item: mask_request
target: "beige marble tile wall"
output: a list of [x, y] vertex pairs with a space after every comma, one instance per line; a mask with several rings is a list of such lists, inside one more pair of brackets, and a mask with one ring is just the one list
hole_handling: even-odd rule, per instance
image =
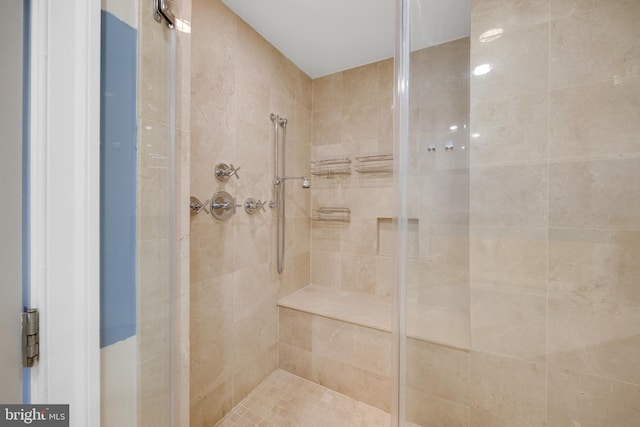
[[[313, 160], [342, 157], [353, 160], [351, 177], [313, 177], [312, 204], [313, 209], [328, 205], [344, 205], [352, 210], [350, 225], [337, 226], [317, 221], [312, 222], [311, 282], [323, 286], [381, 295], [391, 295], [392, 248], [394, 243], [390, 221], [378, 221], [393, 217], [392, 176], [360, 175], [354, 171], [355, 156], [392, 152], [392, 101], [393, 61], [390, 59], [315, 79], [313, 83]], [[422, 75], [416, 79], [429, 82], [412, 95], [412, 139], [411, 190], [410, 263], [413, 277], [433, 278], [431, 285], [466, 283], [468, 259], [468, 185], [466, 140], [468, 111], [468, 39], [412, 53], [412, 74]], [[425, 141], [433, 141], [438, 150], [431, 155]], [[456, 150], [445, 150], [446, 142], [455, 142]], [[429, 297], [419, 296], [416, 288], [416, 300], [424, 301]], [[449, 128], [454, 125], [460, 127], [455, 132]], [[439, 187], [432, 185], [434, 181], [441, 183]]]
[[451, 426], [469, 426], [469, 352], [420, 340], [409, 338], [407, 342], [406, 377], [406, 406], [407, 420], [424, 427]]
[[[275, 212], [267, 207], [265, 212], [250, 216], [241, 208], [228, 222], [219, 222], [202, 212], [191, 219], [190, 251], [191, 281], [190, 299], [191, 403], [191, 426], [212, 426], [277, 367], [277, 298], [309, 284], [309, 192], [292, 180], [287, 185], [287, 236], [284, 274], [278, 275], [275, 269]], [[192, 42], [190, 122], [191, 126], [191, 165], [190, 193], [204, 201], [216, 191], [224, 189], [232, 194], [240, 204], [248, 197], [264, 200], [272, 199], [273, 159], [273, 126], [269, 117], [272, 112], [288, 118], [286, 160], [287, 176], [308, 175], [310, 159], [311, 107], [311, 79], [302, 72], [218, 0], [194, 0], [192, 6], [191, 38]], [[240, 166], [239, 178], [221, 184], [214, 176], [214, 167], [219, 161]]]
[[[175, 162], [171, 165], [171, 107], [170, 103], [171, 31], [154, 20], [151, 7], [148, 3], [139, 4], [138, 96], [138, 246], [138, 350], [139, 426], [169, 426], [173, 417], [173, 425], [189, 425], [188, 399], [189, 367], [188, 331], [189, 319], [188, 286], [189, 282], [188, 261], [189, 254], [188, 201], [189, 154], [190, 40], [188, 29], [191, 12], [190, 0], [173, 1], [173, 12], [186, 24], [173, 33], [176, 39], [175, 76]], [[175, 185], [175, 200], [171, 194], [171, 185]]]
[[378, 218], [393, 218], [392, 176], [361, 175], [354, 171], [355, 157], [367, 155], [392, 153], [392, 104], [393, 60], [389, 59], [315, 79], [313, 83], [313, 138], [312, 159], [347, 158], [353, 160], [351, 176], [330, 178], [314, 176], [312, 180], [312, 208], [316, 209], [325, 206], [345, 206], [351, 208], [351, 223], [339, 225], [317, 221], [312, 222], [311, 283], [334, 288], [381, 295], [391, 295], [391, 278], [389, 273], [392, 269], [391, 248], [385, 248], [385, 239], [379, 240], [379, 228], [390, 231], [391, 222], [378, 223]]
[[390, 413], [391, 399], [391, 354], [392, 338], [391, 333], [292, 309], [279, 307], [279, 368], [285, 370]]
[[[640, 3], [634, 0], [537, 0], [524, 2], [476, 0], [472, 2], [471, 67], [490, 63], [491, 71], [471, 79], [471, 128], [470, 177], [471, 239], [471, 314], [472, 352], [470, 358], [469, 397], [472, 425], [585, 426], [634, 425], [640, 417], [640, 268], [640, 119], [640, 26]], [[497, 37], [487, 31], [501, 29]]]

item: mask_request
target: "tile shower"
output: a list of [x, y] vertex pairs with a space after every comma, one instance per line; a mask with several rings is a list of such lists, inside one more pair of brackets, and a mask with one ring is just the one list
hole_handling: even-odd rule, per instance
[[[212, 426], [277, 368], [277, 335], [278, 315], [276, 303], [279, 297], [309, 284], [309, 192], [296, 185], [287, 185], [287, 232], [285, 270], [280, 276], [275, 269], [275, 218], [270, 211], [248, 216], [241, 208], [228, 222], [218, 222], [203, 213], [193, 217], [191, 224], [190, 260], [191, 266], [190, 330], [191, 426]], [[272, 112], [287, 118], [287, 175], [298, 176], [307, 174], [310, 160], [311, 110], [311, 80], [219, 1], [197, 0], [192, 3], [191, 42], [191, 195], [206, 201], [217, 190], [226, 190], [241, 203], [248, 197], [269, 201], [272, 193], [273, 165]], [[213, 167], [221, 162], [240, 167], [239, 178], [220, 183], [214, 177]]]
[[[411, 53], [409, 151], [409, 234], [407, 296], [406, 420], [424, 426], [570, 426], [634, 425], [640, 417], [640, 273], [640, 158], [640, 57], [638, 53], [640, 5], [634, 0], [585, 1], [553, 0], [523, 2], [472, 0], [470, 37]], [[250, 216], [241, 211], [227, 222], [216, 222], [204, 214], [192, 217], [190, 233], [190, 426], [213, 426], [279, 367], [387, 412], [391, 410], [392, 369], [391, 298], [394, 291], [393, 176], [355, 173], [355, 156], [393, 153], [393, 60], [386, 60], [312, 80], [219, 1], [194, 0], [191, 26], [190, 193], [204, 200], [222, 188], [238, 198], [270, 199], [273, 164], [270, 112], [287, 118], [287, 176], [311, 176], [311, 162], [336, 157], [354, 160], [351, 176], [313, 176], [311, 190], [287, 186], [287, 257], [283, 274], [275, 272], [275, 219], [270, 211]], [[336, 205], [350, 208], [350, 222], [339, 224], [311, 221], [317, 208]], [[239, 178], [220, 183], [213, 177], [213, 166], [221, 161], [242, 167]], [[354, 296], [369, 303], [358, 313]], [[334, 310], [346, 301], [353, 311]], [[474, 68], [489, 63], [488, 74]]]

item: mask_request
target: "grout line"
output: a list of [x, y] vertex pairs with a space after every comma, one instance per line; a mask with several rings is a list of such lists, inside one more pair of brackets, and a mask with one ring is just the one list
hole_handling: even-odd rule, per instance
[[[548, 38], [548, 48], [547, 55], [548, 59], [547, 92], [547, 139], [546, 143], [547, 159], [546, 165], [547, 175], [547, 187], [546, 196], [547, 200], [546, 213], [547, 217], [546, 232], [546, 269], [545, 280], [546, 284], [545, 291], [545, 307], [546, 311], [545, 316], [545, 408], [545, 414], [546, 424], [549, 425], [549, 365], [548, 361], [549, 351], [549, 289], [550, 239], [550, 219], [551, 215], [550, 208], [550, 188], [551, 148], [550, 144], [551, 138], [551, 18], [547, 24]], [[547, 2], [549, 17], [551, 13], [551, 0]]]

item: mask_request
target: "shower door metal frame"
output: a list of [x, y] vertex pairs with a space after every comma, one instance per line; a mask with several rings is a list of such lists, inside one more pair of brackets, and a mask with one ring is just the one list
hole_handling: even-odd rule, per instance
[[174, 28], [176, 18], [174, 14], [171, 9], [172, 0], [153, 0], [154, 13], [154, 17], [156, 21], [160, 22], [164, 19], [166, 25], [170, 28]]
[[407, 327], [406, 323], [407, 311], [407, 265], [408, 221], [409, 119], [409, 77], [410, 45], [410, 0], [396, 0], [396, 33], [394, 63], [393, 122], [394, 192], [396, 196], [394, 206], [394, 228], [396, 235], [394, 274], [396, 286], [393, 293], [392, 338], [393, 342], [392, 363], [392, 380], [391, 427], [397, 427], [404, 425], [406, 417], [406, 348]]

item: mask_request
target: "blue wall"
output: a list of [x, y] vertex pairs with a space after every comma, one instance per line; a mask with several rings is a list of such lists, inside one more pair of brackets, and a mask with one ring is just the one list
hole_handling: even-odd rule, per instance
[[100, 315], [101, 329], [100, 344], [104, 347], [136, 334], [136, 121], [137, 31], [108, 12], [102, 11], [101, 48], [101, 186], [100, 190], [101, 212], [100, 224], [101, 230]]

